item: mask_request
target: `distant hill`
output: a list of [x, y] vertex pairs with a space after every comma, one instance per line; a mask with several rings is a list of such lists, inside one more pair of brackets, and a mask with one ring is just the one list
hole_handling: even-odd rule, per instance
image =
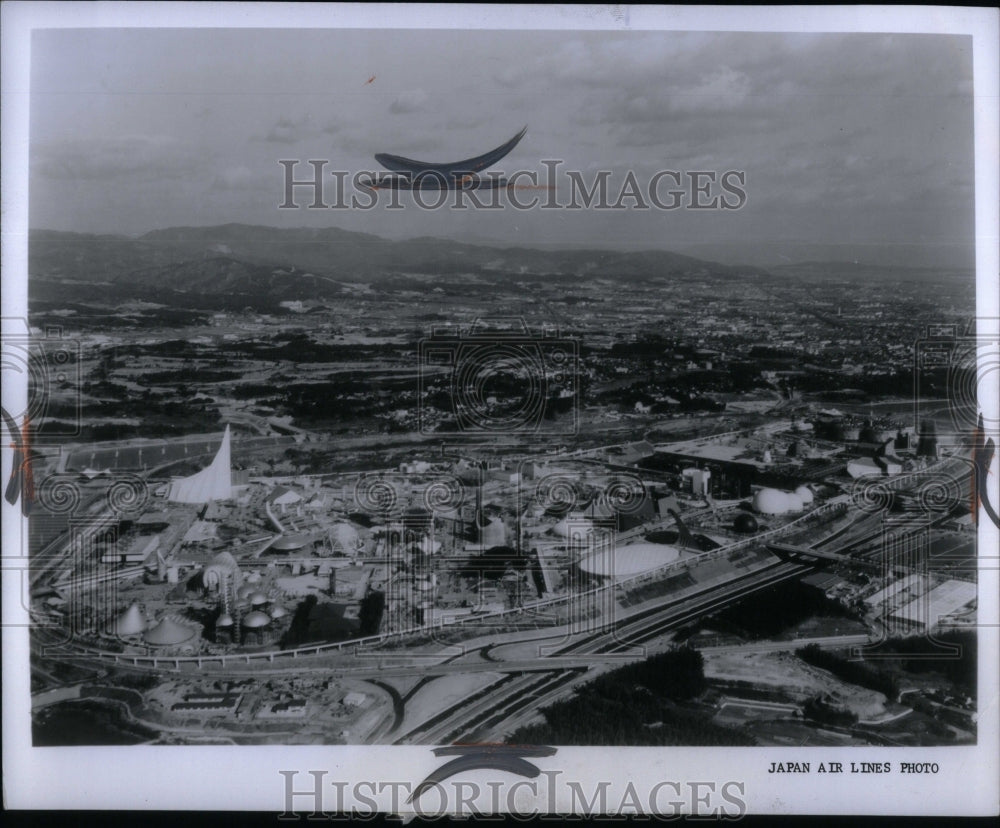
[[345, 282], [394, 282], [408, 278], [426, 282], [438, 277], [462, 277], [491, 282], [538, 279], [606, 278], [635, 281], [675, 280], [725, 276], [764, 277], [766, 272], [755, 268], [723, 265], [665, 251], [552, 250], [474, 245], [434, 237], [392, 242], [373, 235], [332, 228], [279, 228], [231, 224], [211, 227], [180, 227], [154, 231], [137, 238], [89, 235], [42, 230], [31, 231], [29, 242], [29, 277], [48, 283], [111, 283], [123, 291], [170, 290], [198, 294], [238, 293], [285, 299], [325, 298], [343, 292]]

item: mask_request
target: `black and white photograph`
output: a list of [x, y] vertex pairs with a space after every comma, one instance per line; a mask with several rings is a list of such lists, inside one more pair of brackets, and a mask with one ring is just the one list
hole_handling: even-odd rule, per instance
[[[624, 7], [436, 7], [272, 9], [189, 4], [81, 5], [66, 19], [17, 2], [3, 10], [25, 35], [5, 41], [3, 396], [4, 623], [5, 766], [99, 755], [175, 765], [222, 790], [258, 787], [202, 757], [208, 747], [247, 763], [266, 757], [264, 808], [287, 814], [316, 811], [644, 813], [722, 816], [860, 807], [842, 801], [849, 789], [897, 813], [997, 812], [998, 367], [995, 11], [950, 9], [923, 26], [903, 16], [764, 20]], [[378, 750], [383, 776], [351, 776], [341, 758]], [[987, 786], [957, 799], [957, 779]]]

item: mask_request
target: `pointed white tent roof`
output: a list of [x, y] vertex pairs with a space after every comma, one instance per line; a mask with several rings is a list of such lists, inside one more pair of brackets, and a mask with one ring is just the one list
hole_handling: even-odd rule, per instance
[[117, 636], [128, 636], [137, 635], [143, 632], [146, 627], [146, 623], [136, 603], [132, 603], [130, 607], [124, 611], [108, 624], [108, 632]]
[[191, 627], [180, 624], [169, 616], [164, 616], [157, 625], [145, 633], [144, 638], [147, 643], [156, 646], [168, 646], [180, 644], [195, 636], [195, 630]]
[[227, 424], [220, 448], [211, 464], [206, 468], [189, 477], [177, 479], [171, 482], [168, 499], [173, 502], [203, 504], [215, 500], [232, 499], [230, 429]]

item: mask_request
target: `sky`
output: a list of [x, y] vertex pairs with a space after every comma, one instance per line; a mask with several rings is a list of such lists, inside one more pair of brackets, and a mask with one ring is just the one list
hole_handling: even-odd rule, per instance
[[[973, 245], [972, 43], [969, 37], [945, 35], [530, 31], [191, 29], [69, 29], [34, 31], [32, 42], [30, 149], [30, 227], [134, 235], [162, 227], [236, 222], [277, 226], [333, 226], [395, 238], [429, 235], [505, 242], [665, 247], [722, 242], [790, 241], [831, 244]], [[277, 209], [284, 196], [282, 159], [326, 159], [328, 170], [379, 170], [372, 155], [384, 151], [432, 161], [458, 160], [496, 147], [527, 124], [527, 135], [496, 170], [543, 170], [542, 159], [556, 159], [588, 180], [607, 169], [612, 202], [630, 170], [643, 187], [657, 171], [743, 171], [747, 203], [739, 210], [420, 210], [403, 198], [403, 210], [310, 210], [308, 193], [299, 191], [300, 210]], [[560, 199], [566, 201], [566, 179], [558, 179]]]

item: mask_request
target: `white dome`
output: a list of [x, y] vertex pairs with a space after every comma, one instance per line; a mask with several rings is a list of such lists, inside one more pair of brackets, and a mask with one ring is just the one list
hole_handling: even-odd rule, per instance
[[270, 624], [271, 618], [263, 612], [257, 611], [253, 611], [244, 617], [242, 623], [244, 627], [252, 629], [265, 627]]
[[813, 492], [806, 485], [801, 485], [796, 488], [794, 493], [801, 501], [805, 505], [809, 505], [813, 502], [814, 498]]
[[223, 583], [228, 580], [234, 585], [240, 583], [241, 575], [238, 564], [231, 553], [224, 551], [215, 556], [202, 573], [202, 582], [205, 588], [218, 591]]
[[342, 522], [331, 527], [329, 535], [331, 543], [336, 550], [346, 554], [356, 552], [359, 547], [359, 533], [353, 526], [347, 523]]
[[765, 488], [758, 491], [753, 498], [753, 507], [756, 512], [769, 515], [779, 515], [803, 510], [803, 500], [799, 495], [771, 488]]
[[266, 604], [268, 600], [267, 596], [261, 592], [255, 592], [250, 596], [250, 600], [251, 606], [260, 606]]
[[675, 547], [665, 544], [640, 543], [632, 545], [597, 551], [581, 560], [579, 566], [581, 570], [590, 574], [606, 577], [622, 578], [648, 571], [676, 560], [679, 556], [679, 552]]
[[232, 616], [226, 613], [221, 614], [216, 622], [216, 627], [230, 627], [234, 625], [234, 620]]
[[271, 609], [270, 613], [271, 619], [279, 619], [284, 617], [287, 615], [287, 611], [281, 606], [276, 606]]

